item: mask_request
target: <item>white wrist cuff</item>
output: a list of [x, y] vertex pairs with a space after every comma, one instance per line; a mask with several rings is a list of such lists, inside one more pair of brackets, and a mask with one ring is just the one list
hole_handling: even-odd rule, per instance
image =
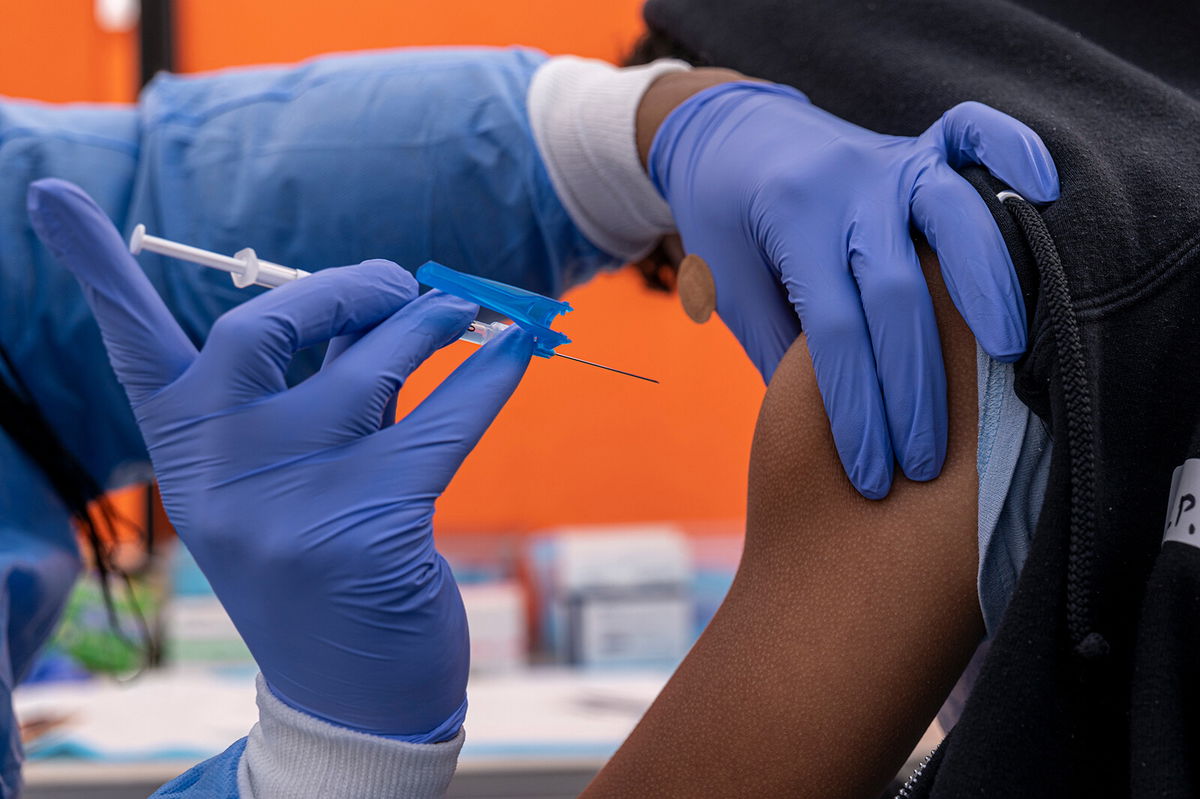
[[549, 60], [536, 71], [528, 92], [528, 108], [533, 134], [555, 190], [574, 223], [590, 241], [609, 254], [631, 262], [645, 256], [661, 237], [675, 230], [669, 207], [654, 187], [641, 164], [636, 145], [636, 113], [644, 93], [653, 81], [665, 73], [691, 69], [686, 62], [665, 58], [641, 67], [617, 68], [606, 62], [563, 55]]
[[273, 797], [340, 799], [425, 799], [444, 795], [455, 772], [458, 755], [466, 736], [463, 729], [450, 741], [431, 744], [407, 743], [339, 727], [290, 707], [273, 695], [260, 673], [256, 681], [259, 722], [251, 729], [238, 768], [238, 788], [240, 799], [269, 799]]

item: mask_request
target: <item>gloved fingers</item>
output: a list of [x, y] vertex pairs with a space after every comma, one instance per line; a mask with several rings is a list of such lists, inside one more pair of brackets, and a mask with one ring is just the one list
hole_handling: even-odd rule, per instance
[[[353, 344], [360, 340], [369, 330], [340, 336], [330, 341], [323, 362], [322, 369], [335, 360]], [[378, 427], [389, 425], [395, 421], [397, 402], [397, 396], [392, 394], [390, 400], [383, 409]]]
[[387, 452], [420, 450], [430, 452], [425, 468], [411, 476], [424, 482], [422, 489], [431, 494], [440, 494], [511, 396], [525, 373], [533, 353], [533, 336], [514, 324], [481, 348], [463, 363], [406, 417], [396, 424], [377, 433], [375, 437]]
[[[889, 492], [893, 476], [894, 460], [887, 420], [868, 328], [857, 286], [849, 268], [845, 252], [839, 246], [830, 248], [804, 272], [809, 278], [805, 285], [789, 284], [789, 292], [803, 323], [816, 377], [840, 459], [849, 478], [859, 492], [869, 499], [880, 499]], [[789, 270], [785, 268], [784, 279], [788, 279]]]
[[769, 383], [780, 360], [802, 331], [796, 309], [788, 298], [786, 289], [780, 284], [779, 279], [766, 265], [729, 263], [734, 259], [727, 259], [720, 269], [714, 268], [713, 274], [717, 295], [717, 313], [737, 339], [762, 376], [765, 383]]
[[931, 480], [940, 473], [946, 453], [947, 417], [946, 384], [937, 325], [931, 298], [909, 232], [907, 218], [899, 217], [892, 209], [876, 208], [867, 215], [867, 221], [855, 224], [850, 239], [850, 262], [861, 296], [883, 398], [892, 447], [904, 472], [911, 480]]
[[1034, 202], [1044, 203], [1057, 200], [1060, 189], [1058, 174], [1053, 160], [1043, 141], [1032, 129], [1009, 115], [978, 102], [964, 102], [948, 110], [934, 127], [939, 127], [948, 162], [956, 169], [969, 162], [982, 165], [1024, 197]]
[[953, 301], [985, 351], [998, 360], [1014, 361], [1026, 350], [1026, 316], [1020, 285], [1005, 242], [989, 210], [974, 188], [946, 164], [937, 164], [928, 170], [914, 189], [911, 208], [914, 221], [938, 255], [945, 283]]
[[339, 336], [330, 340], [328, 344], [321, 368], [323, 370], [332, 363], [354, 344], [370, 331], [364, 330]]
[[350, 333], [359, 332], [384, 320], [414, 299], [418, 291], [415, 277], [391, 261], [373, 260], [354, 266], [328, 269], [269, 291], [227, 312], [214, 323], [195, 369], [202, 383], [226, 386], [230, 400], [247, 400], [286, 389], [284, 373], [296, 351]]
[[398, 394], [394, 392], [391, 394], [382, 411], [379, 426], [381, 429], [395, 423], [397, 414], [398, 398]]
[[196, 357], [196, 351], [126, 247], [109, 218], [81, 188], [60, 179], [42, 179], [30, 185], [27, 195], [27, 208], [33, 228], [46, 247], [80, 282], [86, 299], [99, 324], [110, 361], [129, 398], [135, 406], [176, 379]]
[[334, 417], [326, 422], [345, 429], [348, 437], [360, 437], [379, 429], [387, 407], [409, 375], [435, 351], [457, 339], [478, 314], [478, 306], [439, 291], [431, 291], [409, 303], [350, 346], [331, 362], [327, 362], [319, 374], [310, 379], [304, 402], [327, 410]]

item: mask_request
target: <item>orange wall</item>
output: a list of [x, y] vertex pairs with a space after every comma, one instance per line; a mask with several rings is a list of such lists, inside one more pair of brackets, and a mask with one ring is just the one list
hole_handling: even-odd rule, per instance
[[[749, 441], [763, 386], [730, 335], [717, 321], [700, 328], [687, 321], [674, 298], [645, 291], [636, 276], [627, 271], [603, 277], [569, 295], [576, 310], [557, 325], [575, 340], [569, 353], [661, 379], [659, 387], [561, 360], [535, 359], [523, 384], [439, 504], [438, 522], [441, 530], [526, 530], [564, 523], [657, 520], [734, 520], [743, 517]], [[564, 3], [559, 0], [449, 0], [437, 4], [393, 0], [178, 0], [179, 69], [189, 71], [253, 63], [291, 61], [328, 51], [412, 45], [518, 44], [615, 60], [631, 46], [640, 30], [640, 0]], [[90, 23], [91, 2], [72, 0], [58, 4], [15, 4], [0, 32], [0, 93], [33, 95], [53, 99], [107, 99], [107, 83], [95, 77], [131, 69], [129, 54], [113, 52], [111, 35], [99, 35]], [[401, 408], [410, 407], [472, 350], [471, 345], [455, 344], [437, 355], [406, 387]], [[36, 62], [37, 70], [15, 75], [21, 52]], [[53, 29], [56, 53], [69, 53], [61, 63], [44, 50]], [[18, 11], [25, 35], [8, 25]]]
[[7, 0], [0, 5], [0, 95], [55, 101], [128, 101], [135, 95], [136, 41], [132, 33], [106, 33], [94, 23], [94, 0], [52, 0], [45, 2], [22, 2]]
[[177, 0], [181, 37], [178, 68], [183, 71], [203, 70], [238, 64], [290, 61], [331, 51], [418, 45], [528, 45], [554, 53], [567, 53], [616, 60], [630, 47], [642, 29], [640, 10], [643, 0], [593, 0], [575, 3], [561, 0], [443, 0], [439, 2], [400, 0]]

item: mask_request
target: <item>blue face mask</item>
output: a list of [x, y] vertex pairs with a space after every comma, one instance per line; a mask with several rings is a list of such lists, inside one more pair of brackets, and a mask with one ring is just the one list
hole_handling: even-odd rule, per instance
[[1014, 366], [993, 359], [979, 348], [977, 354], [979, 426], [977, 454], [978, 475], [979, 597], [988, 637], [996, 632], [1014, 590], [1036, 526], [1047, 484], [1052, 444], [1044, 424], [1014, 393]]

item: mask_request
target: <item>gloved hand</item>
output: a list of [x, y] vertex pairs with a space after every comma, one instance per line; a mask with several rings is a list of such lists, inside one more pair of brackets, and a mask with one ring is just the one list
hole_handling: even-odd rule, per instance
[[877, 135], [812, 106], [798, 90], [770, 83], [734, 82], [706, 89], [680, 104], [658, 128], [648, 159], [649, 174], [671, 208], [686, 250], [706, 260], [714, 276], [718, 312], [768, 382], [781, 357], [803, 328], [841, 461], [855, 487], [868, 498], [881, 498], [891, 489], [894, 457], [911, 480], [930, 480], [940, 472], [945, 456], [947, 425], [945, 378], [933, 308], [910, 235], [910, 223], [923, 233], [939, 257], [946, 287], [983, 348], [995, 358], [1015, 361], [1027, 347], [1025, 313], [1019, 284], [1003, 239], [981, 197], [954, 169], [968, 162], [980, 163], [1031, 201], [1046, 202], [1058, 198], [1058, 172], [1038, 135], [1007, 115], [975, 102], [955, 106], [918, 138]]
[[[417, 283], [409, 273], [386, 260], [324, 271], [256, 297], [219, 318], [198, 354], [130, 255], [109, 220], [80, 189], [63, 181], [42, 180], [29, 191], [29, 209], [36, 233], [81, 282], [151, 454], [167, 512], [247, 643], [273, 692], [290, 705], [338, 725], [415, 742], [441, 741], [455, 736], [465, 715], [469, 652], [466, 621], [458, 588], [446, 563], [435, 549], [431, 527], [435, 501], [518, 384], [532, 355], [532, 338], [515, 326], [471, 356], [403, 421], [380, 427], [384, 409], [408, 375], [432, 352], [457, 338], [478, 312], [475, 306], [436, 291], [417, 298]], [[361, 335], [357, 341], [336, 340], [321, 372], [289, 390], [283, 374], [295, 351], [333, 338]]]

